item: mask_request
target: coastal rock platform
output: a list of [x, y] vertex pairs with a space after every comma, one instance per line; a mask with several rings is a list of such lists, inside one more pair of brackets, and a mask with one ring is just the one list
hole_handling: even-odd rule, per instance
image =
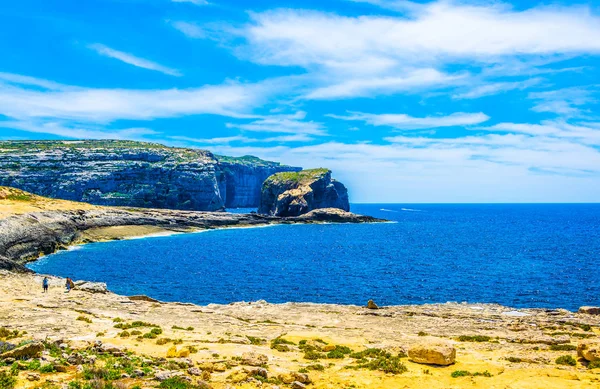
[[[516, 310], [497, 305], [451, 303], [427, 305], [382, 307], [374, 311], [365, 307], [302, 303], [270, 304], [264, 301], [202, 306], [135, 300], [111, 293], [97, 294], [76, 290], [64, 294], [62, 279], [51, 277], [49, 294], [41, 291], [41, 276], [0, 271], [0, 334], [11, 334], [8, 342], [16, 344], [31, 340], [44, 341], [47, 347], [42, 356], [42, 365], [53, 358], [48, 352], [60, 345], [61, 355], [74, 363], [59, 366], [62, 372], [39, 373], [39, 381], [28, 381], [29, 370], [18, 370], [17, 388], [31, 388], [47, 383], [60, 386], [76, 380], [85, 380], [80, 372], [111, 360], [126, 364], [144, 360], [145, 370], [132, 367], [131, 375], [112, 365], [120, 374], [114, 381], [129, 387], [149, 388], [158, 386], [157, 377], [176, 377], [217, 389], [250, 388], [287, 388], [299, 383], [309, 388], [524, 388], [600, 388], [600, 369], [591, 369], [587, 361], [577, 358], [577, 344], [600, 338], [598, 317], [561, 310], [527, 309]], [[413, 345], [443, 343], [456, 350], [455, 364], [448, 366], [433, 366], [414, 363], [406, 355]], [[557, 364], [559, 357], [571, 355], [576, 365]], [[545, 340], [565, 336], [568, 343], [549, 345]]]

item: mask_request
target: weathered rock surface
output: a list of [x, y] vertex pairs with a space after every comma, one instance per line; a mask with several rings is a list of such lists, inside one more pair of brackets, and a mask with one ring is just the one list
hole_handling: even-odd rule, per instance
[[107, 285], [106, 283], [102, 283], [85, 281], [76, 281], [75, 283], [76, 289], [83, 291], [85, 291], [91, 293], [106, 293], [108, 292]]
[[22, 359], [36, 358], [41, 356], [41, 354], [44, 349], [44, 345], [40, 342], [33, 342], [24, 345], [20, 347], [15, 348], [0, 355], [0, 360], [9, 358], [13, 358], [17, 360]]
[[250, 353], [246, 353], [242, 354], [242, 355], [241, 363], [245, 365], [258, 367], [264, 365], [268, 362], [268, 358], [266, 355], [254, 353]]
[[172, 148], [157, 144], [128, 141], [6, 141], [0, 143], [0, 185], [10, 186], [48, 197], [87, 202], [98, 205], [129, 206], [137, 207], [216, 211], [228, 207], [258, 207], [262, 183], [269, 176], [278, 172], [301, 170], [252, 157], [233, 158], [217, 157], [208, 151], [182, 148]]
[[583, 358], [589, 362], [600, 361], [600, 341], [595, 340], [593, 341], [583, 341], [578, 344], [577, 351], [578, 357]]
[[600, 307], [584, 306], [579, 308], [578, 312], [582, 314], [595, 315], [600, 315]]
[[277, 173], [267, 179], [263, 185], [259, 213], [280, 216], [299, 216], [318, 209], [327, 208], [336, 208], [348, 212], [350, 207], [347, 190], [343, 184], [331, 178], [331, 171], [324, 169], [313, 169], [297, 172]]
[[409, 349], [408, 354], [410, 360], [416, 363], [425, 364], [445, 366], [453, 364], [456, 358], [456, 350], [451, 343], [441, 342], [424, 342], [414, 345]]

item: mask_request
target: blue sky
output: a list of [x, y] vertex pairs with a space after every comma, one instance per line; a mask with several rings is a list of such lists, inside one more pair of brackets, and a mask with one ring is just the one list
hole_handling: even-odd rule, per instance
[[175, 146], [197, 147], [228, 155], [251, 155], [304, 167], [328, 167], [349, 187], [352, 202], [596, 202], [600, 197], [600, 5], [590, 1], [481, 1], [331, 0], [327, 1], [153, 0], [22, 0], [0, 4], [0, 139], [52, 139], [103, 138], [153, 141]]

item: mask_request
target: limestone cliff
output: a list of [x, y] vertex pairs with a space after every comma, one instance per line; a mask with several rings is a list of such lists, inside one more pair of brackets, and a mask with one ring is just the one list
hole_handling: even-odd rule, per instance
[[258, 207], [262, 181], [275, 172], [301, 170], [251, 157], [235, 158], [217, 157], [208, 151], [182, 148], [171, 148], [158, 144], [127, 141], [0, 141], [0, 185], [11, 186], [40, 195], [62, 199], [88, 202], [92, 204], [208, 211], [221, 210], [226, 207], [235, 207], [239, 206]]
[[347, 190], [343, 184], [331, 178], [331, 171], [326, 169], [314, 169], [297, 172], [285, 172], [272, 175], [263, 183], [259, 213], [285, 217], [302, 215], [316, 209], [333, 208], [349, 211], [349, 202]]

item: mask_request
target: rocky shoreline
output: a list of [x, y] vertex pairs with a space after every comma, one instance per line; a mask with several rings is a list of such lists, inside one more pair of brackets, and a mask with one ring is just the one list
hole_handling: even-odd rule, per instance
[[385, 307], [370, 309], [365, 307], [302, 303], [270, 304], [264, 301], [202, 306], [177, 303], [162, 303], [138, 296], [131, 298], [110, 293], [94, 294], [81, 290], [64, 293], [63, 280], [51, 276], [49, 294], [41, 293], [41, 276], [0, 271], [0, 341], [21, 347], [0, 355], [0, 370], [13, 371], [18, 388], [52, 387], [56, 388], [92, 385], [148, 389], [177, 383], [187, 388], [239, 389], [258, 388], [372, 389], [407, 388], [590, 388], [600, 387], [600, 369], [587, 359], [599, 358], [600, 316], [588, 313], [575, 313], [560, 309], [514, 309], [492, 304], [451, 303]]
[[159, 232], [189, 232], [206, 229], [234, 227], [248, 227], [265, 225], [303, 223], [301, 224], [332, 222], [337, 223], [362, 223], [383, 221], [369, 216], [361, 216], [335, 209], [320, 209], [298, 217], [281, 218], [255, 214], [240, 214], [221, 212], [205, 212], [151, 209], [135, 209], [96, 207], [92, 209], [35, 212], [11, 216], [0, 220], [0, 269], [15, 271], [28, 271], [22, 265], [27, 262], [68, 247], [72, 245], [106, 240], [119, 239], [129, 236], [153, 234]]

